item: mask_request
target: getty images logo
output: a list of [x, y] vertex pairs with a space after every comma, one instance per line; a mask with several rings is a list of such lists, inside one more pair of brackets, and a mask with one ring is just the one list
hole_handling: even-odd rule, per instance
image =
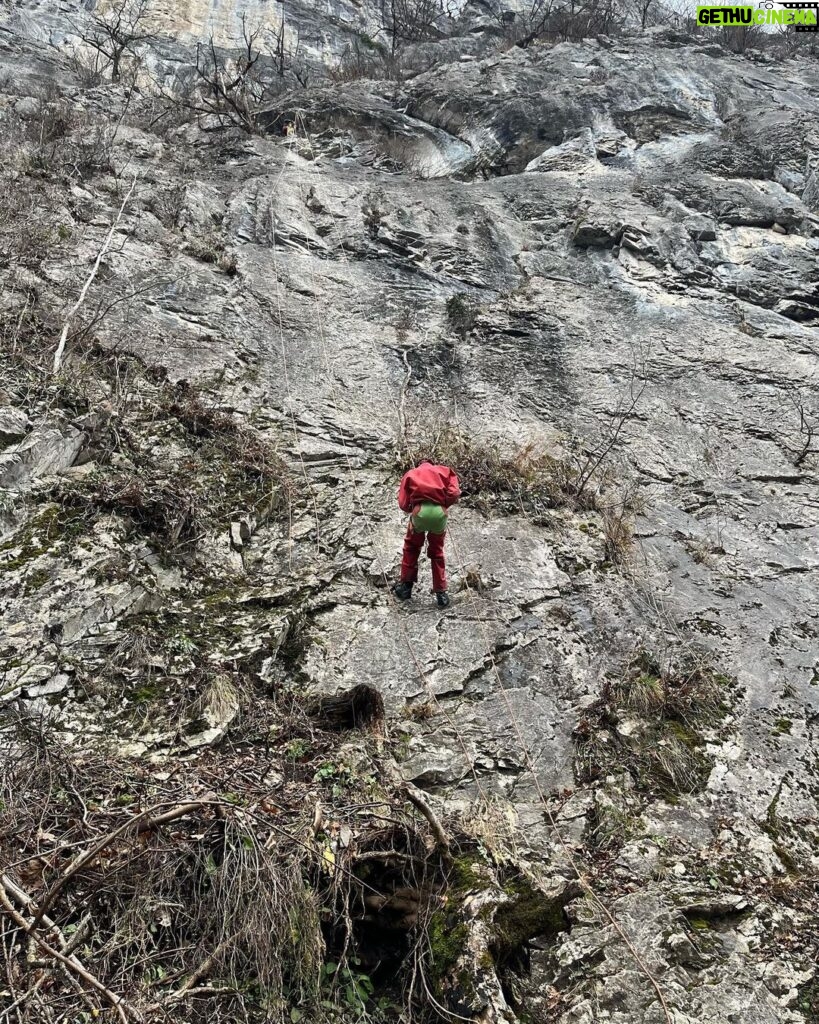
[[697, 25], [706, 26], [792, 25], [797, 32], [816, 32], [819, 20], [819, 0], [808, 2], [786, 2], [775, 8], [773, 3], [768, 0], [756, 7], [747, 5], [697, 6]]

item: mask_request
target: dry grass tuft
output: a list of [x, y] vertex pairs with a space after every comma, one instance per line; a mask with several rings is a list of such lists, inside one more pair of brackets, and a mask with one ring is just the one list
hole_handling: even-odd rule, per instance
[[641, 672], [636, 675], [627, 675], [612, 683], [610, 693], [612, 698], [618, 706], [635, 711], [643, 715], [659, 713], [663, 708], [665, 703], [665, 688], [661, 678], [649, 672]]
[[607, 682], [600, 700], [586, 715], [576, 730], [576, 769], [581, 780], [590, 781], [627, 769], [639, 787], [668, 794], [693, 792], [705, 785], [713, 761], [705, 752], [704, 732], [718, 727], [727, 710], [726, 702], [732, 683], [728, 678], [713, 671], [705, 661], [674, 669], [662, 670], [646, 651], [639, 650], [621, 676]]
[[579, 509], [600, 508], [600, 494], [613, 483], [607, 470], [601, 469], [585, 478], [581, 461], [573, 455], [555, 455], [532, 443], [510, 449], [494, 438], [480, 438], [448, 424], [427, 435], [407, 442], [396, 466], [402, 473], [425, 458], [450, 466], [459, 476], [464, 497], [486, 510], [497, 509], [535, 514], [549, 509], [568, 506]]
[[426, 700], [421, 702], [413, 704], [408, 704], [403, 710], [403, 717], [411, 721], [427, 721], [434, 717], [438, 713], [434, 701]]

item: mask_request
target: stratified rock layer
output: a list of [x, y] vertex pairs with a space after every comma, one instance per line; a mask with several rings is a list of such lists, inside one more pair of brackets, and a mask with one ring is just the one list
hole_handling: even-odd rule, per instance
[[[819, 191], [816, 183], [819, 65], [805, 58], [777, 63], [655, 34], [608, 41], [535, 46], [449, 63], [400, 83], [362, 81], [285, 93], [261, 113], [270, 135], [213, 137], [191, 123], [161, 134], [148, 117], [124, 119], [110, 148], [110, 169], [73, 184], [52, 219], [66, 239], [32, 282], [17, 265], [0, 264], [4, 309], [19, 315], [32, 296], [75, 295], [99, 245], [118, 207], [113, 174], [138, 183], [97, 295], [123, 295], [136, 281], [148, 284], [94, 326], [99, 343], [202, 388], [234, 418], [278, 437], [302, 500], [291, 522], [261, 519], [251, 537], [248, 507], [229, 508], [223, 525], [209, 523], [198, 549], [206, 585], [163, 563], [160, 538], [137, 539], [114, 512], [85, 535], [44, 503], [44, 489], [82, 478], [103, 427], [64, 408], [28, 407], [10, 390], [0, 408], [4, 699], [50, 711], [63, 734], [79, 746], [110, 741], [131, 753], [163, 757], [223, 739], [238, 711], [233, 696], [196, 725], [152, 719], [141, 731], [85, 695], [81, 681], [103, 665], [141, 616], [169, 612], [204, 631], [211, 664], [239, 659], [264, 679], [297, 623], [308, 639], [287, 668], [311, 696], [337, 694], [363, 683], [380, 691], [391, 731], [403, 733], [400, 774], [450, 808], [465, 808], [480, 791], [509, 807], [523, 859], [566, 868], [566, 852], [543, 813], [538, 791], [565, 793], [559, 829], [574, 850], [616, 823], [616, 848], [602, 883], [624, 929], [661, 985], [676, 1021], [802, 1022], [811, 969], [800, 939], [810, 907], [768, 895], [816, 870], [816, 719], [819, 706], [816, 402], [819, 307]], [[577, 434], [594, 451], [620, 423], [611, 461], [638, 496], [634, 541], [622, 567], [611, 564], [601, 512], [455, 509], [448, 541], [453, 606], [442, 615], [420, 582], [407, 608], [388, 602], [384, 584], [394, 575], [404, 523], [394, 498], [400, 438], [446, 420], [490, 445], [564, 447]], [[697, 793], [646, 793], [620, 764], [590, 782], [576, 779], [576, 728], [638, 650], [661, 660], [708, 659], [726, 686], [721, 721], [697, 739], [709, 776]], [[613, 928], [580, 899], [569, 908], [569, 928], [533, 952], [521, 1004], [547, 1008], [560, 1023], [663, 1021], [656, 994]], [[52, 78], [80, 111], [117, 123], [103, 89], [80, 90], [65, 59], [75, 4], [14, 9], [0, 35], [1, 113], [11, 127], [33, 116], [30, 100]], [[183, 60], [211, 22], [223, 45], [235, 34], [240, 5], [162, 4], [163, 47]], [[331, 55], [361, 23], [340, 8], [325, 25]], [[171, 681], [187, 671], [180, 647], [161, 666]], [[622, 741], [640, 732], [640, 714], [611, 725]], [[453, 323], [453, 297], [475, 311], [468, 325]], [[428, 718], [411, 711], [434, 697], [442, 710]], [[41, 47], [48, 33], [63, 50]]]

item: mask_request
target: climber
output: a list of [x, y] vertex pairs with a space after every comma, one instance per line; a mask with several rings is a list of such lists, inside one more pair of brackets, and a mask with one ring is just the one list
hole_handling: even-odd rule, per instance
[[402, 478], [398, 493], [398, 504], [402, 511], [411, 515], [404, 541], [400, 581], [391, 588], [398, 599], [406, 600], [411, 597], [413, 585], [417, 581], [418, 559], [426, 537], [427, 552], [432, 564], [433, 588], [439, 608], [446, 608], [450, 603], [447, 586], [444, 551], [444, 543], [448, 509], [460, 499], [459, 479], [449, 467], [434, 464], [429, 460], [422, 460], [417, 467], [407, 472]]

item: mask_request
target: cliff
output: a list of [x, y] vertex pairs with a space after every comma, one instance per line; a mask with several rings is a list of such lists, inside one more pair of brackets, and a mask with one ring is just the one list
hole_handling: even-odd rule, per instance
[[[819, 310], [818, 62], [810, 54], [732, 53], [706, 36], [663, 30], [509, 46], [499, 22], [477, 6], [442, 15], [394, 79], [349, 74], [351, 52], [385, 53], [374, 4], [287, 7], [288, 67], [308, 68], [306, 88], [274, 67], [247, 126], [203, 108], [193, 87], [198, 41], [229, 65], [244, 26], [275, 38], [279, 4], [160, 2], [150, 10], [150, 37], [115, 82], [82, 40], [94, 15], [81, 4], [6, 3], [0, 35], [3, 194], [0, 218], [0, 656], [4, 774], [2, 815], [5, 993], [23, 1019], [294, 1020], [798, 1023], [815, 1020], [817, 781], [817, 333]], [[411, 603], [391, 599], [405, 521], [394, 500], [400, 473], [423, 456], [453, 464], [465, 490], [447, 537], [452, 606], [442, 613], [429, 593], [426, 563]]]

